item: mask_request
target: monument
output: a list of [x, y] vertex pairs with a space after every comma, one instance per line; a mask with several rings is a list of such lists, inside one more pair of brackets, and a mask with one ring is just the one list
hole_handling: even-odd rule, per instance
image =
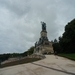
[[46, 28], [46, 23], [42, 22], [41, 23], [42, 27], [42, 31], [40, 32], [40, 36], [39, 41], [35, 43], [34, 54], [49, 54], [54, 53], [52, 45], [52, 43], [48, 40]]

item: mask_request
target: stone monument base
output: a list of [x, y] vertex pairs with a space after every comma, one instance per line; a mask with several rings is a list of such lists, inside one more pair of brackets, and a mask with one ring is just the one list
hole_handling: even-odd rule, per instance
[[43, 45], [37, 46], [37, 47], [34, 51], [34, 53], [45, 54], [53, 54], [54, 52], [53, 48], [51, 43], [48, 44], [50, 45]]

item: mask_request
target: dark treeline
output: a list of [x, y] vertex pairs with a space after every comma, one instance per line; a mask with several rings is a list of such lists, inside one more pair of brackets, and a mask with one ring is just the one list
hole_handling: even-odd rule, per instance
[[59, 39], [57, 42], [56, 38], [53, 42], [52, 40], [53, 44], [54, 51], [56, 51], [58, 53], [75, 53], [75, 19], [72, 20], [72, 21], [68, 23], [65, 27], [65, 30], [61, 37], [57, 38]]
[[19, 57], [24, 57], [28, 55], [31, 55], [33, 53], [34, 49], [33, 45], [32, 47], [29, 48], [31, 49], [27, 49], [29, 50], [24, 52], [25, 53], [10, 53], [4, 54], [0, 54], [0, 62], [4, 61], [10, 58]]

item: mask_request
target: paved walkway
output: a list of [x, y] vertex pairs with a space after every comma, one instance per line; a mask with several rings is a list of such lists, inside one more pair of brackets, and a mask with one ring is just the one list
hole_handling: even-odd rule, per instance
[[25, 64], [14, 66], [0, 69], [0, 75], [75, 75], [75, 61], [72, 61], [68, 59], [62, 57], [51, 55], [46, 55], [46, 58], [42, 60], [36, 62]]

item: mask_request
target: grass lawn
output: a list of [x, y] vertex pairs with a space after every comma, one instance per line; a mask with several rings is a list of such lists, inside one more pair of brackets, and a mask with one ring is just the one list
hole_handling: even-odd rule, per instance
[[23, 59], [11, 62], [7, 63], [1, 65], [1, 68], [11, 66], [22, 64], [33, 62], [41, 59], [39, 58], [27, 58]]
[[67, 58], [75, 61], [75, 53], [70, 53], [68, 54], [64, 53], [62, 54], [58, 54], [58, 56], [66, 57]]

